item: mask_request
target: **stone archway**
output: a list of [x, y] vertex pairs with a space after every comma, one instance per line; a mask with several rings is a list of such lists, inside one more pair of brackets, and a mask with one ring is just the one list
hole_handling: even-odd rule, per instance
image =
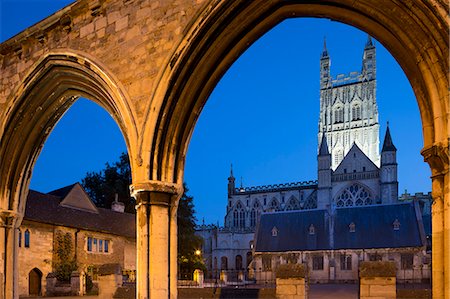
[[449, 23], [445, 5], [436, 1], [418, 1], [412, 6], [402, 1], [388, 1], [381, 4], [377, 1], [348, 1], [304, 2], [262, 1], [217, 1], [206, 6], [172, 56], [170, 67], [166, 68], [152, 105], [157, 108], [150, 111], [149, 116], [156, 119], [157, 130], [150, 141], [150, 180], [178, 183], [182, 181], [186, 153], [194, 126], [208, 97], [221, 77], [235, 60], [259, 37], [284, 19], [294, 17], [325, 17], [360, 28], [376, 38], [391, 52], [405, 72], [415, 93], [421, 114], [424, 140], [423, 156], [432, 169], [433, 189], [433, 298], [446, 298], [450, 292], [450, 221], [448, 127], [449, 104], [448, 99], [448, 41]]
[[[3, 268], [4, 280], [0, 298], [14, 298], [18, 297], [16, 269], [17, 265], [17, 232], [23, 217], [26, 200], [33, 167], [46, 139], [57, 122], [71, 105], [80, 97], [86, 97], [96, 102], [110, 113], [121, 129], [128, 148], [135, 142], [136, 135], [133, 125], [133, 118], [128, 108], [125, 97], [114, 81], [101, 66], [83, 54], [67, 51], [62, 51], [49, 54], [40, 59], [16, 91], [16, 98], [7, 109], [5, 116], [4, 129], [0, 145], [0, 194], [0, 213], [2, 224], [0, 235], [5, 242], [0, 244], [0, 248], [4, 254]], [[37, 278], [33, 269], [30, 278]], [[132, 149], [129, 154], [133, 155]]]
[[131, 161], [133, 181], [132, 190], [137, 202], [137, 298], [176, 298], [177, 223], [176, 216], [178, 198], [181, 194], [185, 157], [194, 126], [209, 95], [221, 77], [231, 65], [255, 40], [284, 19], [294, 17], [325, 17], [360, 28], [379, 40], [397, 60], [409, 79], [417, 99], [421, 115], [424, 139], [423, 155], [432, 168], [433, 192], [433, 297], [447, 299], [450, 292], [450, 208], [448, 139], [449, 135], [448, 70], [448, 48], [449, 22], [447, 5], [441, 0], [393, 1], [363, 0], [296, 1], [196, 0], [165, 1], [135, 0], [79, 0], [0, 45], [0, 209], [1, 214], [0, 245], [0, 253], [5, 259], [0, 259], [0, 298], [16, 298], [14, 269], [16, 260], [15, 230], [21, 218], [32, 168], [44, 140], [59, 117], [78, 96], [85, 96], [97, 102], [112, 114], [125, 137]]

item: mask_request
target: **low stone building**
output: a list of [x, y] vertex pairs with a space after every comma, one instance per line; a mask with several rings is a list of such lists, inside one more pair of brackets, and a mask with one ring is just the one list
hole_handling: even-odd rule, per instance
[[55, 264], [59, 258], [57, 252], [61, 247], [61, 242], [68, 243], [70, 258], [75, 260], [78, 270], [86, 273], [95, 279], [95, 269], [104, 264], [119, 264], [124, 271], [128, 270], [132, 273], [136, 268], [136, 250], [135, 215], [124, 212], [124, 205], [119, 202], [114, 202], [111, 210], [96, 207], [79, 183], [50, 192], [46, 194], [30, 190], [28, 197], [24, 218], [18, 232], [19, 272], [18, 276], [20, 296], [37, 295], [46, 295], [46, 276], [55, 270]]
[[353, 282], [358, 280], [358, 266], [361, 261], [394, 261], [397, 269], [397, 279], [401, 281], [420, 281], [430, 279], [431, 270], [430, 257], [426, 250], [426, 234], [422, 220], [422, 215], [418, 201], [406, 203], [327, 209], [319, 210], [266, 213], [262, 215], [256, 235], [254, 264], [258, 281], [275, 279], [275, 271], [280, 264], [299, 263], [305, 264], [309, 273], [309, 282], [314, 283], [345, 282]]

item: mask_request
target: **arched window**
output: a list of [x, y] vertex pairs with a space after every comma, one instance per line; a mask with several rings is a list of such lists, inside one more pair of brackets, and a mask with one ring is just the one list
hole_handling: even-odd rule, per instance
[[235, 269], [238, 270], [242, 270], [243, 268], [242, 256], [241, 255], [237, 255], [235, 258]]
[[239, 213], [240, 214], [239, 216], [240, 220], [239, 218], [240, 221], [239, 226], [240, 228], [244, 228], [245, 226], [245, 212], [242, 208]]
[[288, 204], [286, 208], [286, 210], [299, 210], [300, 208], [299, 202], [293, 195], [289, 200]]
[[344, 122], [344, 111], [342, 107], [337, 107], [334, 111], [334, 123], [340, 123]]
[[358, 104], [352, 106], [352, 120], [361, 120], [362, 116], [361, 115], [361, 106]]
[[250, 226], [254, 227], [256, 224], [256, 222], [257, 212], [255, 208], [253, 208], [250, 213]]
[[238, 202], [233, 212], [233, 223], [235, 228], [244, 228], [245, 226], [245, 212], [243, 207], [241, 203], [239, 202]]
[[228, 270], [228, 260], [226, 256], [222, 256], [221, 259], [221, 270]]
[[30, 246], [30, 231], [27, 229], [24, 234], [24, 246], [25, 248], [29, 248]]
[[270, 204], [270, 210], [274, 211], [278, 211], [279, 210], [279, 206], [278, 201], [274, 198], [273, 198]]
[[343, 191], [341, 193], [335, 200], [337, 207], [342, 207], [370, 205], [373, 203], [370, 193], [366, 188], [358, 184], [354, 183], [348, 187]]
[[18, 246], [21, 247], [22, 241], [22, 233], [20, 229], [18, 231]]

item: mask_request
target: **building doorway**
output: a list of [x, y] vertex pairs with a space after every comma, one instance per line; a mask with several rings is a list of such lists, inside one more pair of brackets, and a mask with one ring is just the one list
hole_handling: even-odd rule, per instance
[[42, 278], [42, 273], [39, 269], [35, 268], [29, 272], [29, 295], [41, 296], [41, 292], [42, 284], [41, 286]]

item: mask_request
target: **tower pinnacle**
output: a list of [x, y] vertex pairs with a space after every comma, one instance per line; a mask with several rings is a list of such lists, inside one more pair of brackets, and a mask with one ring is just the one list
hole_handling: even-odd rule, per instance
[[327, 57], [328, 57], [328, 55], [326, 43], [326, 37], [324, 37], [324, 41], [323, 46], [322, 56], [321, 56], [322, 58]]
[[368, 34], [367, 42], [366, 43], [365, 48], [373, 47], [374, 46], [372, 40], [371, 36]]

